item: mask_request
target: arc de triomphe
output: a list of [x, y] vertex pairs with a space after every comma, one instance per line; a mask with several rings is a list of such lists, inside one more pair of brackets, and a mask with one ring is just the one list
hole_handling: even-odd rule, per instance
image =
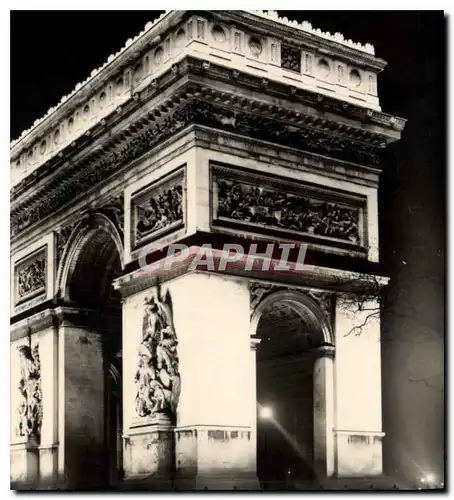
[[381, 477], [383, 436], [381, 407], [380, 320], [368, 312], [379, 308], [378, 295], [387, 278], [378, 276], [378, 188], [381, 150], [399, 138], [406, 122], [380, 110], [376, 76], [387, 64], [373, 53], [375, 48], [284, 19], [271, 12], [223, 11], [168, 11], [146, 28], [11, 145], [11, 274], [12, 290], [11, 323], [12, 397], [11, 480], [14, 488], [80, 488], [111, 487], [197, 489], [256, 489], [296, 481], [305, 485], [336, 478]]

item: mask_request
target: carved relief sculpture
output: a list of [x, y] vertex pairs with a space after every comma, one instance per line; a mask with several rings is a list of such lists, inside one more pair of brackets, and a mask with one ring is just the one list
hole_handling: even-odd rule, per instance
[[105, 204], [99, 209], [106, 213], [113, 222], [118, 230], [122, 239], [123, 239], [124, 235], [124, 198], [123, 194], [121, 194], [112, 198]]
[[18, 414], [17, 435], [29, 438], [34, 438], [39, 441], [41, 432], [42, 416], [41, 371], [38, 345], [36, 344], [32, 349], [28, 346], [24, 345], [19, 347], [20, 363], [20, 378], [18, 387], [21, 397], [21, 402], [18, 409]]
[[356, 244], [360, 244], [359, 225], [359, 208], [346, 207], [333, 203], [316, 200], [306, 197], [287, 193], [281, 190], [274, 190], [223, 179], [218, 179], [218, 195], [217, 216], [221, 218], [238, 220], [255, 224], [306, 233], [317, 236], [322, 236], [346, 240]]
[[137, 386], [136, 403], [136, 412], [139, 417], [154, 417], [161, 413], [172, 419], [175, 415], [180, 391], [180, 383], [179, 364], [177, 350], [177, 341], [169, 308], [158, 299], [147, 299], [145, 301], [145, 309], [142, 332], [142, 340], [138, 350], [138, 361], [135, 382]]
[[29, 295], [38, 293], [42, 290], [45, 290], [46, 282], [46, 258], [40, 256], [17, 270], [17, 297], [19, 300]]
[[159, 231], [172, 226], [183, 221], [183, 202], [182, 195], [183, 191], [182, 184], [179, 183], [172, 186], [167, 187], [152, 195], [140, 201], [135, 202], [136, 208], [136, 240], [141, 240]]
[[69, 239], [77, 223], [74, 222], [66, 226], [61, 228], [56, 231], [56, 251], [57, 263], [60, 263], [64, 252], [66, 248]]
[[281, 66], [286, 69], [296, 72], [300, 73], [301, 69], [301, 51], [295, 48], [283, 45], [282, 44], [281, 51]]

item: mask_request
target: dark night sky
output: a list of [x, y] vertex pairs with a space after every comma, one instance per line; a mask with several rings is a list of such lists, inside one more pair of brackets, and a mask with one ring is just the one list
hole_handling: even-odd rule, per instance
[[[382, 111], [409, 119], [401, 141], [390, 148], [382, 179], [380, 195], [380, 228], [382, 273], [392, 277], [388, 292], [391, 301], [390, 312], [383, 317], [383, 368], [389, 376], [383, 383], [384, 403], [384, 426], [395, 447], [384, 456], [387, 466], [411, 476], [416, 468], [432, 468], [441, 472], [443, 465], [443, 415], [445, 204], [446, 175], [445, 170], [445, 65], [445, 20], [442, 12], [330, 11], [280, 11], [281, 15], [300, 21], [306, 20], [324, 31], [339, 32], [355, 41], [374, 44], [377, 56], [389, 62], [379, 79], [378, 88]], [[15, 139], [50, 107], [56, 105], [60, 98], [74, 89], [75, 84], [87, 78], [91, 71], [104, 63], [109, 55], [122, 48], [128, 38], [136, 36], [148, 21], [155, 19], [160, 12], [83, 11], [37, 12], [12, 12], [11, 20], [11, 138]]]

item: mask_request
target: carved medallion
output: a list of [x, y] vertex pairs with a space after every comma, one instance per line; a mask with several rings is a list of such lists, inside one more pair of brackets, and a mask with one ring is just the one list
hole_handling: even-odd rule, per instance
[[180, 392], [180, 384], [179, 363], [177, 349], [178, 343], [174, 329], [172, 316], [170, 308], [158, 298], [145, 299], [142, 332], [142, 340], [138, 350], [138, 360], [135, 381], [137, 387], [135, 411], [139, 417], [155, 417], [159, 414], [163, 414], [171, 418], [175, 418]]
[[19, 347], [20, 365], [20, 378], [18, 388], [21, 397], [21, 401], [17, 410], [18, 420], [16, 429], [17, 435], [29, 438], [33, 438], [39, 441], [41, 432], [42, 418], [41, 366], [40, 368], [39, 347], [37, 343], [32, 349], [28, 346], [24, 345]]
[[217, 43], [222, 43], [226, 41], [226, 34], [223, 28], [219, 25], [215, 25], [212, 30], [212, 35], [214, 39]]
[[324, 59], [320, 59], [317, 66], [319, 76], [324, 79], [328, 78], [330, 74], [331, 70], [329, 63]]
[[251, 37], [249, 41], [249, 47], [251, 54], [255, 57], [259, 57], [263, 50], [262, 44], [260, 40], [256, 37]]

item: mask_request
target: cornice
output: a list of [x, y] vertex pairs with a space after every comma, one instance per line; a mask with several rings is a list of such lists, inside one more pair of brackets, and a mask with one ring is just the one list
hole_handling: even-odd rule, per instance
[[[399, 136], [395, 130], [390, 132], [390, 125], [367, 130], [358, 120], [351, 125], [335, 119], [338, 109], [345, 114], [349, 108], [333, 100], [320, 99], [315, 93], [295, 91], [279, 106], [265, 102], [263, 97], [278, 91], [284, 91], [285, 86], [271, 85], [261, 79], [189, 57], [141, 92], [126, 110], [119, 110], [76, 144], [68, 146], [59, 158], [50, 161], [11, 190], [12, 208], [11, 215], [13, 236], [61, 207], [80, 193], [85, 191], [144, 154], [157, 144], [193, 123], [221, 129], [314, 153], [372, 166], [379, 164], [379, 150]], [[237, 93], [228, 92], [203, 84], [201, 76], [220, 79], [220, 74], [239, 85]], [[240, 89], [249, 85], [260, 86], [262, 98], [242, 96]], [[52, 171], [56, 174], [38, 188], [35, 181]], [[174, 83], [173, 91], [164, 96], [161, 91]], [[153, 109], [145, 105], [154, 97], [157, 103]], [[116, 133], [112, 134], [115, 124], [120, 124]], [[96, 139], [96, 148], [91, 147]]]
[[[153, 81], [130, 101], [112, 111], [83, 135], [69, 144], [54, 157], [50, 159], [10, 190], [13, 201], [26, 186], [36, 182], [42, 172], [68, 163], [68, 159], [92, 142], [101, 134], [114, 126], [143, 105], [148, 100], [164, 90], [179, 76], [191, 75], [205, 78], [211, 77], [214, 83], [220, 81], [249, 89], [255, 89], [266, 95], [282, 97], [302, 105], [311, 106], [316, 113], [301, 113], [293, 110], [291, 105], [286, 113], [281, 106], [268, 106], [260, 100], [254, 106], [254, 99], [236, 99], [238, 106], [245, 107], [249, 101], [251, 110], [257, 107], [270, 112], [278, 117], [299, 124], [304, 123], [313, 127], [336, 129], [348, 134], [349, 131], [366, 140], [373, 136], [384, 145], [399, 139], [401, 131], [405, 128], [406, 120], [392, 115], [350, 104], [335, 98], [330, 98], [317, 93], [261, 78], [217, 64], [211, 63], [189, 56]], [[348, 122], [340, 123], [339, 117], [345, 118]]]
[[375, 49], [369, 42], [364, 45], [358, 42], [354, 42], [349, 39], [345, 39], [341, 33], [336, 33], [332, 35], [328, 32], [323, 32], [319, 29], [313, 28], [311, 24], [305, 21], [299, 23], [296, 21], [292, 21], [285, 17], [280, 17], [276, 11], [250, 11], [253, 15], [289, 26], [300, 31], [304, 31], [329, 40], [333, 42], [344, 44], [358, 51], [361, 51], [373, 55], [375, 54]]
[[[295, 87], [289, 84], [285, 84], [262, 77], [249, 74], [218, 64], [216, 64], [192, 57], [188, 57], [182, 64], [187, 64], [194, 74], [206, 77], [211, 77], [213, 82], [223, 82], [257, 91], [264, 95], [277, 96], [305, 105], [310, 106], [321, 113], [325, 117], [331, 115], [331, 120], [324, 117], [324, 120], [332, 125], [338, 124], [339, 117], [347, 119], [351, 123], [343, 123], [346, 129], [352, 128], [356, 131], [361, 130], [367, 137], [368, 131], [364, 132], [365, 127], [371, 128], [370, 134], [380, 136], [389, 143], [398, 140], [406, 124], [406, 119], [346, 102], [336, 97], [329, 97], [310, 90]], [[288, 115], [298, 119], [299, 115], [290, 109]], [[264, 102], [258, 101], [260, 106], [264, 106]], [[279, 115], [282, 119], [283, 115], [280, 111]]]
[[[14, 184], [24, 175], [38, 167], [49, 158], [58, 153], [68, 142], [80, 137], [98, 120], [102, 120], [116, 104], [127, 104], [131, 99], [133, 93], [137, 92], [162, 72], [188, 54], [200, 54], [211, 60], [211, 50], [217, 51], [216, 40], [205, 30], [210, 22], [229, 24], [232, 36], [237, 26], [244, 32], [245, 41], [251, 36], [257, 35], [270, 43], [271, 53], [264, 58], [256, 58], [279, 80], [284, 81], [286, 66], [280, 64], [280, 56], [276, 51], [289, 44], [294, 48], [309, 52], [318, 58], [331, 57], [364, 73], [361, 78], [369, 79], [368, 88], [351, 86], [352, 95], [344, 91], [348, 86], [343, 84], [343, 77], [336, 83], [329, 78], [320, 78], [329, 88], [319, 86], [319, 92], [333, 91], [342, 99], [350, 102], [354, 99], [359, 99], [365, 107], [380, 109], [376, 87], [376, 74], [383, 69], [385, 62], [375, 57], [373, 48], [370, 44], [362, 45], [345, 39], [340, 33], [330, 34], [314, 28], [308, 22], [298, 23], [278, 16], [275, 12], [253, 11], [167, 11], [155, 21], [146, 25], [144, 30], [136, 37], [127, 41], [125, 46], [116, 54], [111, 55], [101, 68], [93, 70], [89, 78], [77, 85], [71, 94], [62, 98], [57, 106], [52, 108], [28, 130], [23, 132], [20, 138], [11, 144], [11, 157], [12, 180]], [[250, 54], [232, 46], [227, 51], [233, 57], [229, 66], [242, 68], [242, 61], [251, 61]], [[166, 54], [164, 63], [158, 62], [150, 71], [149, 62], [156, 45]], [[304, 76], [307, 70], [301, 72], [298, 85], [312, 87], [311, 79]], [[184, 49], [175, 42], [181, 27], [185, 41]], [[192, 33], [197, 22], [197, 34]], [[112, 86], [116, 97], [112, 100]], [[199, 21], [202, 27], [199, 34]], [[106, 102], [106, 92], [109, 96]]]
[[121, 319], [121, 312], [113, 309], [109, 310], [103, 310], [101, 315], [99, 309], [94, 309], [80, 308], [68, 306], [62, 306], [55, 308], [54, 313], [58, 321], [58, 325], [61, 326], [87, 328], [92, 328], [98, 331], [107, 331], [115, 325], [118, 325], [118, 320]]
[[354, 60], [369, 64], [371, 68], [382, 71], [386, 64], [385, 60], [375, 57], [374, 47], [368, 43], [364, 45], [346, 38], [340, 33], [331, 34], [312, 27], [311, 23], [304, 21], [300, 23], [279, 17], [276, 11], [207, 11], [213, 15], [234, 21], [239, 25], [249, 27], [253, 26], [256, 29], [283, 35], [310, 46], [321, 48], [344, 57], [350, 57]]
[[34, 124], [28, 129], [22, 132], [19, 138], [11, 142], [11, 156], [15, 155], [18, 148], [23, 148], [29, 139], [33, 140], [35, 136], [43, 132], [44, 129], [50, 127], [64, 116], [76, 102], [83, 100], [104, 82], [114, 74], [133, 57], [139, 52], [143, 51], [147, 46], [162, 31], [168, 28], [168, 24], [176, 17], [181, 17], [184, 11], [167, 11], [152, 22], [148, 22], [143, 30], [136, 37], [127, 40], [125, 46], [120, 49], [117, 53], [110, 55], [105, 63], [97, 69], [94, 69], [86, 80], [77, 84], [71, 93], [61, 98], [59, 103], [55, 106], [50, 108], [42, 118], [35, 120]]
[[57, 326], [58, 322], [57, 317], [52, 309], [47, 309], [15, 323], [11, 326], [10, 335], [11, 342], [47, 329]]
[[[130, 118], [135, 112], [134, 119], [140, 124], [143, 120], [152, 119], [153, 112], [160, 117], [160, 110], [149, 110], [144, 104], [153, 104], [155, 100], [160, 102], [161, 98], [159, 94], [163, 92], [180, 78], [177, 64], [153, 81], [139, 93], [134, 94], [132, 99], [113, 110], [84, 134], [71, 142], [55, 156], [51, 158], [30, 174], [18, 184], [11, 189], [11, 197], [13, 201], [19, 198], [31, 185], [35, 186], [37, 182], [51, 171], [66, 169], [70, 169], [75, 161], [80, 161], [95, 143], [108, 139], [114, 135], [116, 140], [133, 133], [134, 128], [130, 129]], [[175, 95], [169, 100], [173, 102], [179, 97]]]
[[[255, 282], [266, 283], [270, 286], [299, 286], [305, 288], [317, 288], [322, 292], [353, 293], [376, 294], [381, 287], [386, 286], [389, 280], [388, 278], [376, 275], [319, 266], [308, 265], [299, 271], [292, 268], [291, 272], [271, 273], [266, 270], [254, 269], [246, 271], [245, 266], [229, 266], [224, 270], [220, 270], [218, 264], [223, 255], [222, 250], [213, 248], [211, 254], [216, 272], [202, 269], [194, 269], [194, 259], [197, 254], [199, 246], [194, 245], [189, 248], [188, 256], [182, 261], [165, 266], [166, 258], [163, 259], [125, 274], [115, 280], [113, 284], [114, 288], [120, 292], [123, 298], [156, 285], [179, 277], [192, 272], [225, 275], [251, 280]], [[272, 266], [278, 263], [279, 259], [271, 259]]]
[[[30, 128], [22, 132], [19, 138], [11, 142], [12, 156], [16, 153], [17, 146], [24, 147], [31, 135], [39, 135], [44, 127], [50, 127], [64, 115], [68, 112], [75, 102], [82, 100], [96, 88], [109, 78], [133, 57], [145, 49], [151, 42], [171, 25], [184, 16], [189, 15], [191, 11], [178, 11], [174, 10], [165, 12], [152, 22], [147, 23], [142, 31], [136, 37], [127, 40], [125, 45], [116, 54], [111, 54], [102, 66], [93, 70], [85, 81], [78, 83], [70, 94], [62, 97], [57, 105], [50, 108], [42, 118], [36, 120]], [[344, 38], [341, 33], [330, 34], [314, 28], [307, 22], [300, 23], [279, 17], [276, 11], [204, 11], [205, 14], [211, 14], [218, 18], [228, 19], [248, 27], [254, 25], [257, 29], [266, 28], [267, 32], [282, 32], [288, 37], [290, 33], [311, 45], [317, 45], [321, 48], [328, 49], [332, 52], [338, 52], [345, 57], [351, 57], [355, 60], [361, 59], [375, 69], [382, 70], [385, 64], [383, 60], [374, 57], [374, 49], [372, 45], [368, 44], [363, 45]]]

